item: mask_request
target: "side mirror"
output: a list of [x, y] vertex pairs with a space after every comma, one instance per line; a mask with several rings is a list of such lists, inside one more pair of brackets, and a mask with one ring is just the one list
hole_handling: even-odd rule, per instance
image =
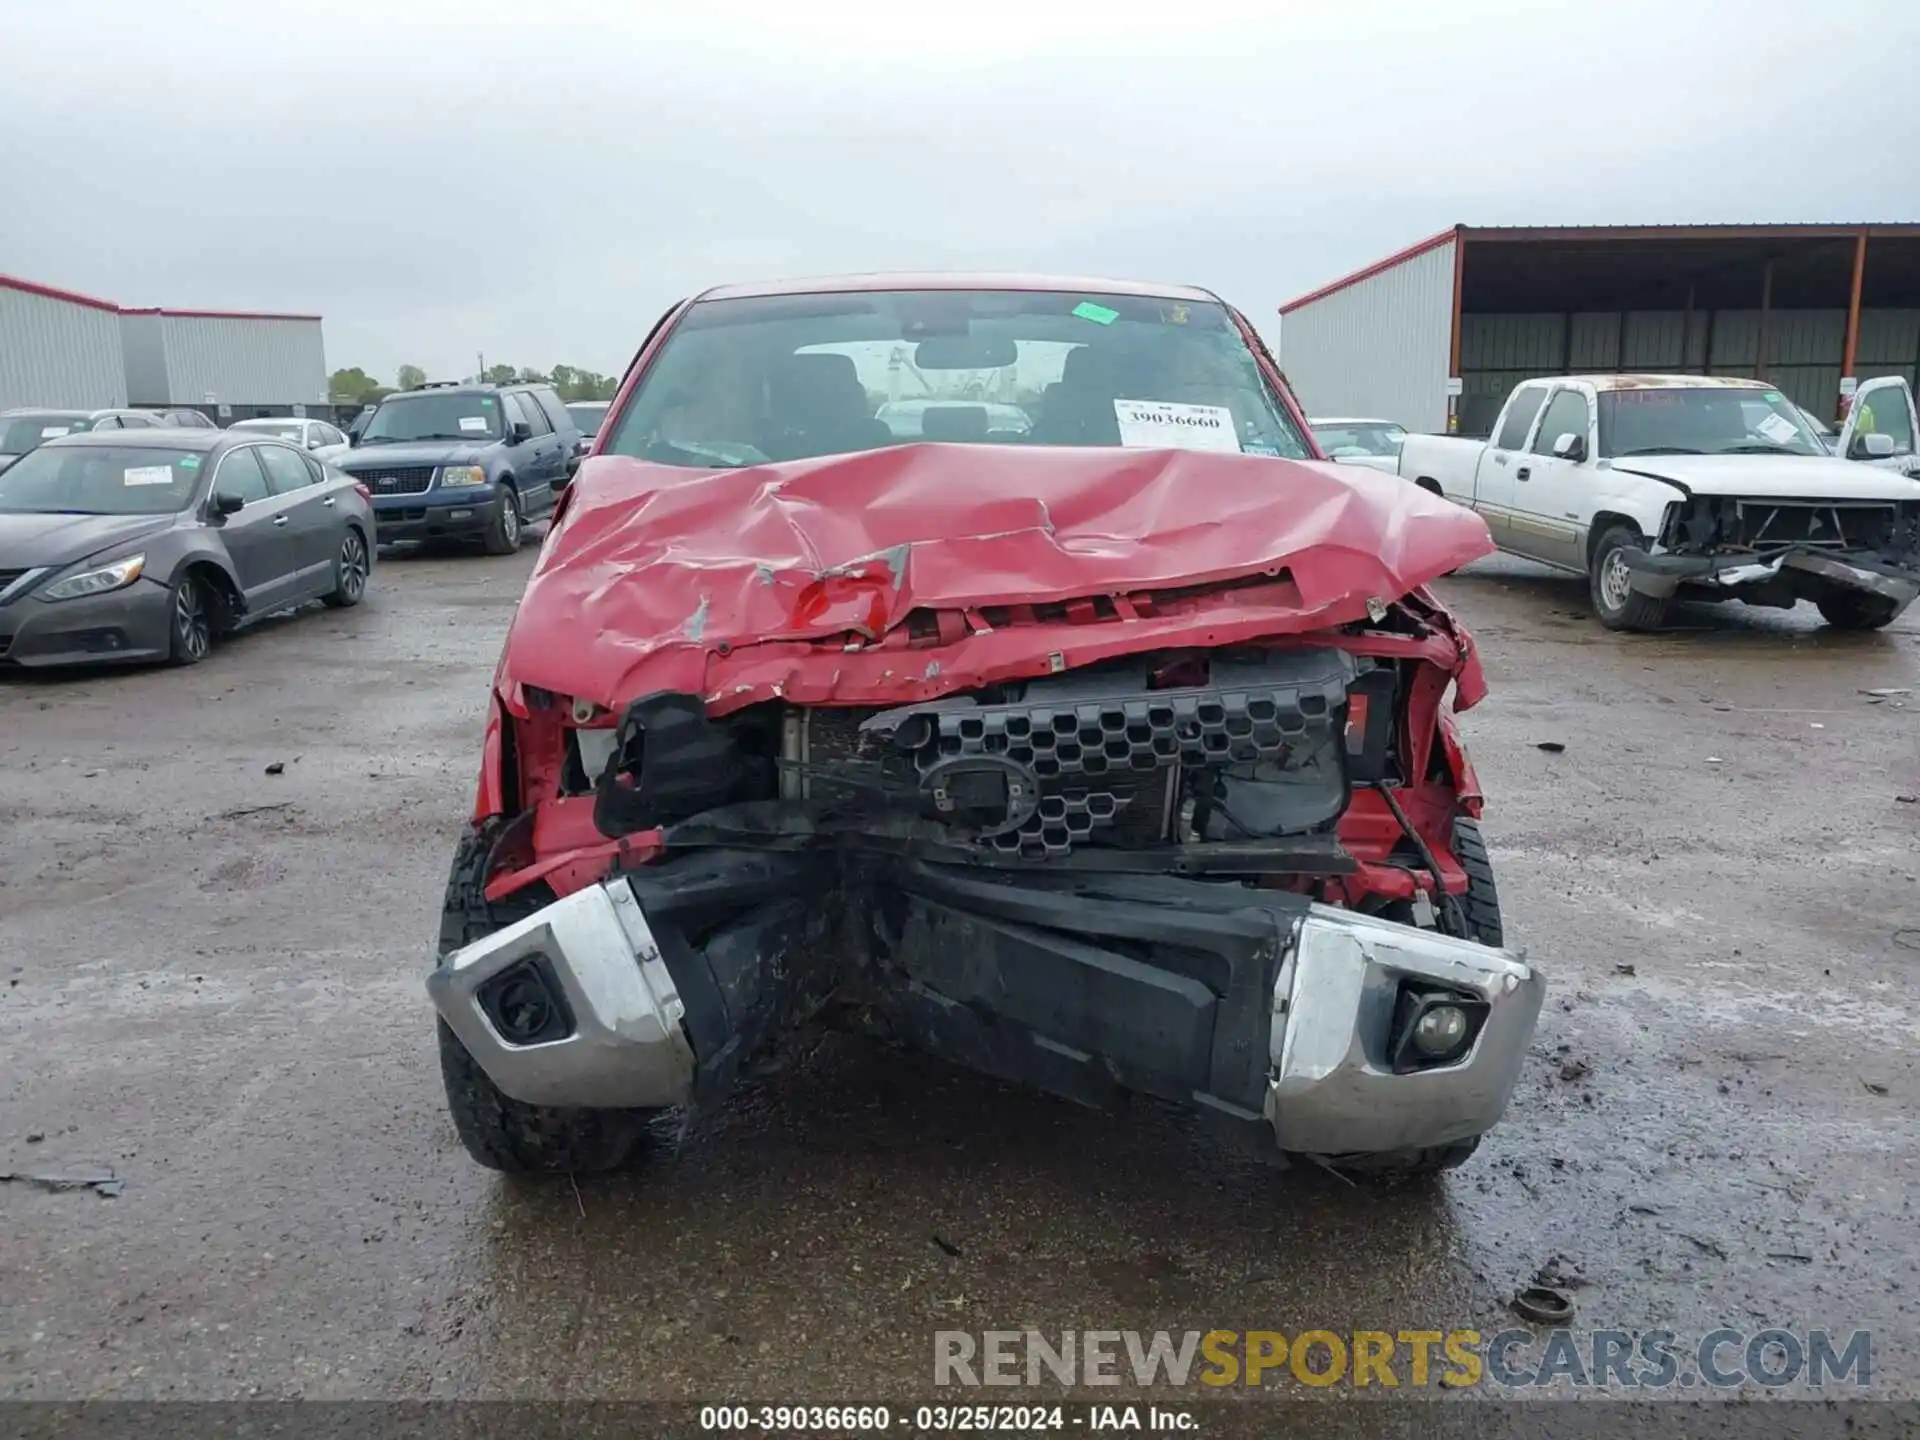
[[1893, 436], [1880, 432], [1872, 432], [1862, 435], [1856, 436], [1854, 449], [1858, 454], [1868, 458], [1877, 459], [1890, 457], [1896, 453], [1897, 447]]
[[531, 427], [527, 422], [522, 421], [513, 423], [510, 431], [512, 443], [517, 444], [522, 443], [530, 439], [532, 434]]
[[1574, 462], [1583, 462], [1586, 457], [1586, 441], [1584, 437], [1572, 432], [1559, 434], [1552, 446], [1552, 454], [1557, 457]]
[[241, 511], [246, 503], [243, 497], [229, 492], [216, 492], [212, 498], [212, 508], [215, 514], [223, 517], [232, 515]]

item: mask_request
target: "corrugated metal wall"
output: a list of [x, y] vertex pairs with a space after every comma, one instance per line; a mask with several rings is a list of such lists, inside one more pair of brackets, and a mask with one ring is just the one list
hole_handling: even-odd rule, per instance
[[161, 317], [150, 314], [124, 314], [120, 319], [126, 374], [128, 403], [138, 406], [162, 406], [172, 403], [167, 376], [165, 344]]
[[168, 403], [204, 406], [210, 393], [218, 404], [255, 405], [325, 404], [327, 400], [327, 379], [320, 321], [165, 315], [156, 316], [163, 340]]
[[21, 406], [84, 408], [126, 405], [127, 397], [119, 317], [115, 312], [0, 285], [0, 409]]
[[1856, 378], [1863, 380], [1888, 375], [1902, 376], [1912, 385], [1920, 388], [1920, 310], [1894, 310], [1862, 311], [1855, 364]]
[[[1625, 371], [1703, 373], [1750, 377], [1756, 372], [1761, 314], [1759, 310], [1713, 312], [1645, 312], [1586, 314], [1465, 315], [1462, 319], [1462, 434], [1484, 435], [1513, 385], [1539, 375]], [[1768, 319], [1767, 377], [1794, 401], [1825, 417], [1836, 412], [1846, 318], [1843, 310], [1772, 311]], [[1920, 310], [1862, 311], [1855, 369], [1858, 379], [1900, 374], [1914, 383], [1920, 359]]]
[[1444, 429], [1451, 328], [1455, 241], [1448, 242], [1282, 316], [1278, 359], [1310, 415], [1375, 417], [1391, 420], [1418, 432]]

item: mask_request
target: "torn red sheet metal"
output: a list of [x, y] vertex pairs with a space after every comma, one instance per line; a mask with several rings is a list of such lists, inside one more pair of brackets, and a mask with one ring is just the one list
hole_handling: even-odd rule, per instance
[[[715, 714], [775, 698], [799, 704], [897, 704], [1155, 648], [1222, 644], [1346, 625], [1495, 548], [1479, 516], [1397, 479], [1360, 468], [1219, 453], [919, 444], [833, 457], [711, 472], [601, 456], [584, 464], [527, 588], [507, 643], [500, 677], [505, 688], [532, 686], [612, 707], [663, 690], [702, 694]], [[1113, 602], [1112, 617], [1039, 618], [1024, 609], [1101, 598]], [[921, 611], [931, 632], [909, 643], [906, 622]], [[1001, 606], [1022, 610], [1021, 623], [993, 622]]]

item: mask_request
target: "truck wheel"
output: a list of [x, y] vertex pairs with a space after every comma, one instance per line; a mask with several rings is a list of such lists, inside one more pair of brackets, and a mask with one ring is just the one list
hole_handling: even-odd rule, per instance
[[[514, 1174], [597, 1173], [625, 1168], [645, 1146], [657, 1111], [568, 1109], [530, 1105], [504, 1095], [478, 1065], [443, 1021], [437, 1021], [439, 1059], [449, 1111], [463, 1146], [476, 1162], [491, 1169]], [[467, 828], [456, 850], [442, 914], [440, 952], [443, 956], [541, 908], [553, 898], [544, 886], [533, 886], [498, 904], [490, 904], [483, 894], [484, 867], [502, 827], [498, 821]]]
[[1670, 598], [1650, 596], [1634, 591], [1622, 552], [1628, 549], [1645, 549], [1645, 541], [1636, 528], [1626, 523], [1616, 523], [1605, 530], [1593, 548], [1589, 574], [1591, 604], [1604, 627], [1618, 631], [1654, 630], [1664, 625], [1671, 604]]
[[1463, 902], [1470, 938], [1484, 945], [1497, 948], [1504, 945], [1504, 930], [1496, 884], [1490, 858], [1477, 822], [1463, 815], [1454, 819], [1452, 837], [1453, 853], [1468, 877], [1468, 888]]
[[1899, 611], [1896, 602], [1885, 597], [1850, 591], [1831, 593], [1815, 603], [1827, 624], [1837, 629], [1852, 631], [1864, 631], [1882, 628], [1891, 622]]
[[484, 534], [484, 543], [487, 554], [504, 555], [516, 553], [520, 547], [522, 531], [522, 520], [517, 492], [510, 486], [502, 486], [494, 515]]

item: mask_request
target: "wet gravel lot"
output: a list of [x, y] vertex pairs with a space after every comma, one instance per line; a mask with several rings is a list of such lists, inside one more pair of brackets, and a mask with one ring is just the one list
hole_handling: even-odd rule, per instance
[[1593, 1328], [1872, 1328], [1875, 1390], [1920, 1397], [1920, 1241], [1915, 1228], [1920, 846], [1920, 786], [1920, 617], [1866, 638], [1824, 632], [1812, 611], [1696, 610], [1659, 638], [1608, 635], [1586, 614], [1580, 582], [1487, 561], [1441, 584], [1480, 639], [1494, 693], [1463, 721], [1481, 777], [1511, 939], [1548, 969], [1552, 993], [1509, 1119], [1468, 1166], [1431, 1188], [1376, 1194], [1239, 1160], [1160, 1109], [1101, 1116], [847, 1040], [752, 1088], [720, 1123], [632, 1176], [553, 1183], [507, 1182], [468, 1161], [444, 1115], [423, 986], [450, 849], [471, 795], [486, 684], [532, 552], [516, 558], [397, 558], [379, 568], [368, 605], [277, 620], [192, 670], [0, 678], [0, 1173], [112, 1171], [121, 1194], [0, 1183], [0, 1398], [478, 1396], [866, 1400], [928, 1395], [936, 1329], [1506, 1329], [1508, 1298], [1545, 1266]]

